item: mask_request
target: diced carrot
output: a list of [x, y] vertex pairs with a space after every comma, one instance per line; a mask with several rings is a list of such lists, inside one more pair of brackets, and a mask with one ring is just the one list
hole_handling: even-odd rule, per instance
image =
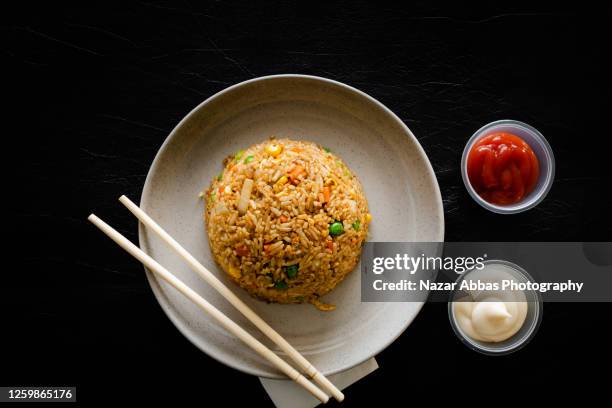
[[305, 173], [305, 171], [304, 167], [298, 164], [288, 173], [288, 175], [290, 179], [293, 184], [298, 184], [299, 182], [299, 176]]
[[240, 244], [235, 247], [236, 253], [240, 256], [246, 256], [250, 255], [250, 252], [247, 246], [243, 244]]
[[270, 250], [271, 245], [269, 244], [264, 244], [263, 248], [265, 253], [267, 254], [271, 251]]
[[304, 170], [303, 166], [302, 166], [298, 164], [296, 165], [295, 165], [289, 173], [291, 176], [295, 176], [300, 174], [305, 171]]
[[294, 147], [290, 149], [290, 150], [294, 152], [299, 153], [303, 151], [303, 149], [298, 147]]
[[284, 216], [286, 215], [281, 215], [279, 218], [281, 223], [285, 223], [289, 220], [288, 217]]
[[225, 186], [220, 185], [218, 189], [218, 191], [220, 194], [223, 193], [224, 187]]
[[326, 246], [328, 250], [333, 251], [333, 239], [332, 241], [331, 239], [326, 241]]
[[323, 189], [323, 194], [324, 198], [323, 202], [327, 203], [328, 202], [330, 201], [330, 197], [331, 193], [329, 186], [325, 186]]

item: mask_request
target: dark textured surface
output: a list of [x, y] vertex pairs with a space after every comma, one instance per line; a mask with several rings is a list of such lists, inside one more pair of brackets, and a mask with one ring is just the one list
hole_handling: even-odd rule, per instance
[[[359, 88], [386, 104], [411, 128], [429, 156], [437, 175], [444, 201], [447, 240], [536, 241], [611, 240], [610, 201], [601, 192], [609, 189], [610, 171], [604, 144], [609, 137], [605, 120], [609, 111], [603, 58], [611, 48], [605, 34], [609, 16], [602, 11], [518, 3], [449, 8], [426, 5], [403, 9], [349, 2], [333, 8], [281, 3], [235, 5], [181, 1], [177, 2], [69, 6], [27, 4], [2, 22], [4, 72], [9, 86], [4, 121], [21, 124], [15, 134], [5, 136], [9, 232], [15, 234], [6, 256], [19, 260], [18, 267], [4, 270], [0, 299], [4, 320], [0, 385], [78, 385], [80, 401], [117, 398], [201, 398], [204, 406], [214, 398], [231, 404], [248, 399], [264, 405], [268, 400], [257, 380], [216, 363], [185, 340], [162, 313], [145, 280], [141, 266], [85, 221], [92, 210], [135, 241], [137, 224], [115, 199], [122, 193], [138, 200], [152, 158], [172, 127], [198, 103], [227, 86], [257, 76], [280, 73], [301, 73], [325, 76]], [[448, 323], [445, 304], [428, 304], [407, 331], [377, 358], [382, 369], [347, 390], [346, 406], [356, 406], [372, 398], [399, 404], [419, 392], [438, 398], [457, 396], [465, 384], [457, 370], [478, 375], [485, 386], [505, 379], [543, 388], [548, 381], [556, 386], [545, 391], [556, 392], [572, 385], [577, 372], [595, 387], [598, 377], [588, 368], [595, 363], [610, 363], [610, 353], [598, 330], [611, 306], [547, 304], [541, 331], [527, 348], [509, 357], [491, 358], [472, 353], [455, 338]], [[547, 199], [532, 211], [514, 216], [496, 216], [478, 207], [466, 193], [459, 172], [460, 155], [467, 138], [484, 123], [503, 118], [522, 120], [538, 128], [549, 139], [557, 159], [556, 181]], [[228, 385], [243, 389], [229, 392]]]

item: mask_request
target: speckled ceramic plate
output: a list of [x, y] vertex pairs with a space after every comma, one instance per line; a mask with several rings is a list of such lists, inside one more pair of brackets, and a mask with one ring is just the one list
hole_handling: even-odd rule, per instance
[[[249, 80], [226, 89], [200, 104], [177, 125], [158, 152], [147, 177], [140, 205], [198, 259], [215, 273], [247, 303], [326, 375], [346, 370], [379, 353], [406, 329], [422, 307], [422, 303], [361, 303], [360, 298], [360, 275], [358, 268], [324, 299], [338, 306], [334, 312], [320, 312], [310, 305], [287, 305], [269, 304], [253, 299], [227, 279], [221, 269], [212, 262], [203, 220], [203, 204], [197, 195], [221, 171], [224, 157], [272, 135], [313, 141], [330, 148], [347, 162], [363, 183], [373, 218], [369, 241], [443, 241], [444, 228], [442, 202], [436, 179], [426, 155], [414, 136], [399, 118], [373, 98], [347, 85], [323, 78], [298, 75], [277, 75]], [[199, 309], [172, 288], [148, 272], [148, 279], [161, 306], [178, 329], [199, 348], [219, 361], [246, 373], [273, 378], [283, 377], [264, 360], [219, 326]], [[181, 261], [162, 241], [140, 226], [140, 245], [145, 251], [225, 313], [274, 350], [278, 349]]]

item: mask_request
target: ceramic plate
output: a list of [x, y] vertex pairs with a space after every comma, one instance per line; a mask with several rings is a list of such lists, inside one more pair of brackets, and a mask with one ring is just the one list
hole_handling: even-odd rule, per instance
[[[321, 312], [311, 305], [287, 305], [269, 304], [253, 299], [227, 279], [221, 269], [212, 262], [203, 219], [203, 204], [198, 195], [221, 170], [223, 158], [271, 136], [310, 140], [330, 148], [346, 162], [362, 182], [373, 218], [369, 241], [443, 241], [444, 228], [442, 202], [436, 179], [426, 155], [414, 136], [398, 117], [373, 98], [347, 85], [323, 78], [299, 75], [280, 75], [253, 79], [225, 89], [199, 105], [178, 124], [161, 147], [148, 173], [140, 205], [189, 251], [236, 292], [239, 296], [326, 375], [346, 370], [379, 353], [405, 330], [421, 309], [423, 303], [361, 303], [360, 298], [360, 273], [358, 268], [323, 299], [338, 306], [334, 312]], [[284, 378], [271, 365], [227, 332], [174, 289], [147, 272], [150, 284], [161, 306], [178, 329], [201, 350], [223, 363], [250, 374], [272, 378]], [[281, 352], [210, 287], [196, 276], [162, 241], [140, 226], [140, 247], [235, 321], [282, 356]]]

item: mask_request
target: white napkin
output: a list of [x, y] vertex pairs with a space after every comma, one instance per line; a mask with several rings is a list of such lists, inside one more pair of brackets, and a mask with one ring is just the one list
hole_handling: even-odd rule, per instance
[[[275, 380], [259, 377], [262, 385], [270, 397], [277, 408], [313, 408], [320, 404], [320, 401], [294, 382], [289, 380]], [[334, 375], [328, 376], [329, 380], [342, 390], [366, 376], [377, 369], [378, 365], [374, 357], [351, 369]]]

